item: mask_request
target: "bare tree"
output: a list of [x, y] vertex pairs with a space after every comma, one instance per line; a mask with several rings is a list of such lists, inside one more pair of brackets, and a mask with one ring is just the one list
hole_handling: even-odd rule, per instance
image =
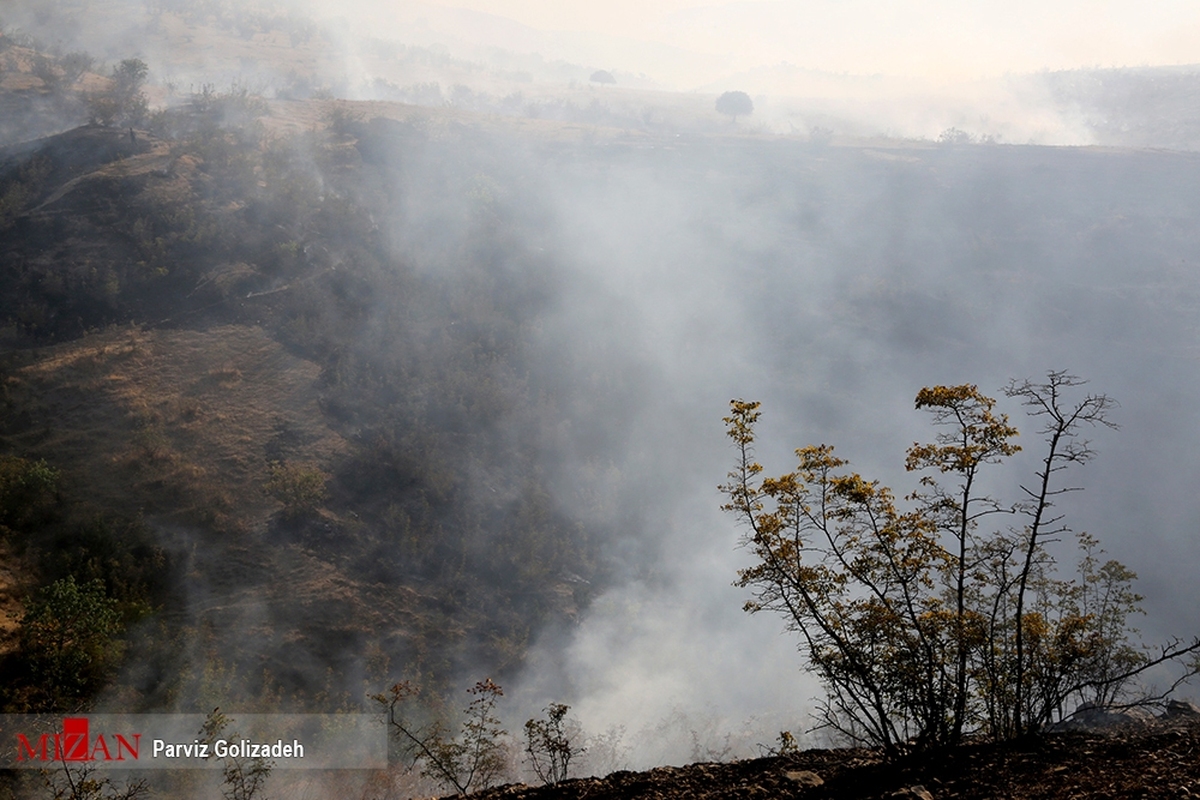
[[[1025, 704], [1025, 640], [1026, 626], [1022, 624], [1030, 579], [1038, 549], [1046, 538], [1067, 533], [1062, 514], [1053, 513], [1054, 498], [1083, 488], [1074, 486], [1055, 486], [1051, 479], [1072, 465], [1087, 463], [1096, 455], [1088, 441], [1078, 438], [1081, 426], [1101, 426], [1115, 430], [1119, 427], [1108, 419], [1108, 414], [1117, 404], [1104, 394], [1089, 394], [1072, 404], [1063, 393], [1086, 382], [1063, 371], [1050, 371], [1044, 383], [1035, 384], [1028, 380], [1012, 381], [1005, 390], [1006, 396], [1020, 399], [1031, 417], [1044, 422], [1040, 430], [1048, 447], [1033, 488], [1020, 487], [1027, 499], [1021, 510], [1031, 518], [1025, 532], [1025, 551], [1019, 574], [1016, 595], [1015, 657], [1013, 729], [1019, 736], [1033, 720], [1023, 719]], [[1044, 717], [1044, 712], [1033, 716]]]

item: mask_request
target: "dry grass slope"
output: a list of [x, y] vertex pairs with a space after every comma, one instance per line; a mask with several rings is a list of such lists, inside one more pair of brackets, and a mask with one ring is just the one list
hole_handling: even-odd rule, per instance
[[19, 407], [34, 410], [24, 432], [10, 436], [11, 445], [35, 458], [45, 458], [62, 470], [67, 485], [88, 486], [89, 500], [99, 507], [140, 512], [168, 524], [202, 524], [230, 531], [263, 531], [277, 506], [261, 490], [268, 477], [268, 456], [307, 459], [327, 466], [345, 451], [345, 440], [323, 423], [316, 387], [317, 365], [291, 355], [256, 326], [225, 326], [199, 331], [145, 331], [135, 328], [112, 330], [42, 350], [33, 362], [9, 374], [8, 391]]
[[[114, 329], [24, 355], [28, 363], [7, 370], [7, 396], [22, 418], [8, 420], [5, 446], [61, 468], [66, 499], [108, 514], [141, 515], [164, 535], [164, 545], [184, 562], [188, 602], [186, 623], [194, 630], [218, 632], [211, 644], [242, 663], [247, 651], [257, 651], [262, 666], [284, 689], [310, 681], [314, 669], [327, 669], [347, 652], [359, 652], [364, 639], [398, 640], [432, 624], [422, 610], [437, 602], [416, 592], [359, 580], [337, 563], [336, 548], [311, 547], [272, 533], [280, 504], [264, 492], [272, 460], [301, 460], [328, 469], [347, 453], [347, 441], [325, 424], [316, 385], [317, 365], [293, 355], [255, 326], [225, 325], [202, 330]], [[13, 627], [20, 614], [14, 590], [24, 579], [12, 560], [4, 556], [0, 579], [0, 635]], [[313, 525], [328, 532], [353, 530], [353, 523], [322, 508]], [[346, 686], [337, 675], [328, 691], [356, 696], [369, 687]], [[252, 682], [242, 673], [221, 678], [233, 689]], [[237, 641], [222, 639], [221, 631], [238, 631]]]

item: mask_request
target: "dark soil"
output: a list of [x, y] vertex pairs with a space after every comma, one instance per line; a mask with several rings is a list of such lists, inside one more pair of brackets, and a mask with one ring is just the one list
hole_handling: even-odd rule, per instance
[[476, 794], [482, 800], [496, 798], [595, 800], [634, 798], [828, 798], [863, 800], [892, 797], [973, 798], [1181, 798], [1200, 796], [1200, 720], [1184, 722], [1156, 722], [1099, 733], [1058, 733], [1017, 742], [971, 744], [947, 751], [915, 755], [896, 762], [886, 763], [877, 752], [863, 749], [812, 750], [785, 757], [773, 757], [719, 764], [695, 764], [683, 767], [662, 767], [644, 773], [618, 772], [607, 777], [570, 780], [553, 787], [506, 786]]

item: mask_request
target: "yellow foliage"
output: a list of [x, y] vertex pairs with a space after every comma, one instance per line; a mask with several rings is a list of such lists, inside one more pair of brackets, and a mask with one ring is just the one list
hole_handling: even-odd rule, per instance
[[[979, 520], [1005, 509], [973, 488], [980, 468], [1018, 453], [1017, 430], [974, 385], [924, 387], [917, 395], [916, 408], [930, 411], [940, 431], [933, 443], [912, 445], [904, 463], [908, 470], [933, 469], [958, 481], [944, 487], [934, 475], [921, 478], [922, 489], [906, 497], [915, 507], [901, 512], [890, 489], [851, 471], [828, 444], [797, 448], [797, 468], [780, 476], [764, 476], [753, 450], [761, 404], [735, 399], [724, 422], [740, 456], [721, 489], [729, 500], [722, 508], [736, 516], [745, 530], [741, 542], [755, 557], [755, 565], [739, 571], [737, 585], [753, 590], [744, 610], [779, 612], [802, 638], [807, 662], [830, 691], [824, 723], [854, 740], [882, 747], [891, 755], [908, 748], [953, 744], [972, 731], [1003, 737], [1046, 723], [1068, 695], [1078, 695], [1091, 685], [1117, 692], [1123, 672], [1142, 663], [1127, 642], [1127, 618], [1141, 598], [1127, 588], [1135, 575], [1116, 562], [1101, 563], [1091, 554], [1096, 542], [1084, 535], [1081, 585], [1056, 579], [1035, 535], [1005, 529], [981, 534]], [[1027, 403], [1044, 388], [1025, 383], [1014, 392]], [[1101, 423], [1108, 400], [1085, 399]], [[1051, 373], [1050, 390], [1065, 385], [1062, 374]]]

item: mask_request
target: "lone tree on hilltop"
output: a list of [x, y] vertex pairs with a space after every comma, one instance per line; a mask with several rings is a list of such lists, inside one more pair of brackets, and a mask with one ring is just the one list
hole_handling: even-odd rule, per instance
[[591, 82], [602, 84], [616, 84], [616, 80], [610, 71], [603, 70], [597, 70], [591, 74], [590, 79]]
[[[742, 544], [754, 554], [754, 565], [739, 572], [738, 585], [753, 590], [745, 610], [778, 612], [799, 635], [806, 662], [828, 691], [820, 722], [859, 743], [881, 747], [887, 755], [960, 743], [972, 733], [1005, 740], [1042, 730], [1076, 705], [1105, 705], [1130, 695], [1133, 681], [1152, 667], [1198, 653], [1200, 640], [1172, 640], [1153, 651], [1138, 645], [1129, 617], [1140, 611], [1141, 598], [1131, 589], [1135, 574], [1116, 561], [1102, 561], [1096, 539], [1080, 532], [1077, 580], [1060, 577], [1049, 545], [1071, 532], [1054, 501], [1079, 488], [1064, 481], [1064, 471], [1087, 462], [1095, 454], [1081, 434], [1085, 428], [1115, 428], [1108, 415], [1116, 404], [1103, 394], [1079, 395], [1080, 380], [1064, 372], [1050, 372], [1043, 383], [1011, 382], [1004, 394], [1021, 403], [1038, 423], [1043, 446], [1032, 481], [1019, 487], [1020, 498], [1008, 504], [980, 492], [981, 474], [1019, 451], [1016, 429], [974, 385], [936, 386], [919, 391], [915, 407], [929, 412], [939, 432], [931, 444], [914, 444], [907, 452], [906, 470], [925, 472], [904, 510], [889, 489], [850, 471], [828, 444], [797, 449], [798, 468], [778, 477], [765, 477], [753, 454], [759, 403], [736, 400], [725, 422], [740, 454], [723, 490], [729, 501], [722, 509], [735, 515], [744, 529]], [[1184, 677], [1200, 669], [1194, 659]]]
[[747, 116], [753, 113], [753, 103], [749, 95], [741, 91], [728, 91], [719, 96], [716, 101], [715, 107], [717, 112], [731, 117], [735, 124], [738, 116]]

